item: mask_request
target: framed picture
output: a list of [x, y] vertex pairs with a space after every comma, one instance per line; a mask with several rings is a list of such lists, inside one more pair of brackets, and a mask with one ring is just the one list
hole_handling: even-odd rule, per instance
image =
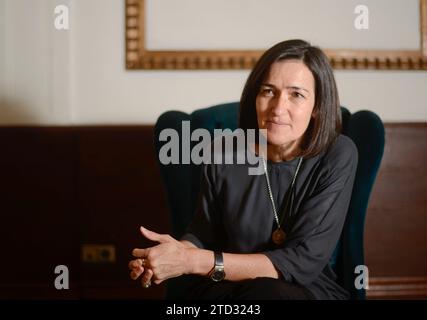
[[359, 5], [357, 0], [292, 1], [288, 0], [265, 0], [261, 1], [247, 0], [125, 0], [126, 69], [251, 69], [262, 53], [273, 44], [282, 40], [293, 38], [301, 38], [320, 46], [326, 52], [334, 69], [427, 70], [427, 0], [387, 0], [365, 1], [369, 5]]

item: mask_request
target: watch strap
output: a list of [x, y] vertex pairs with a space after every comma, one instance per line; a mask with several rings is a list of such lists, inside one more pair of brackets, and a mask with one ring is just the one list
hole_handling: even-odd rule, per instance
[[222, 267], [224, 266], [223, 253], [219, 251], [215, 251], [214, 254], [214, 268], [218, 267]]

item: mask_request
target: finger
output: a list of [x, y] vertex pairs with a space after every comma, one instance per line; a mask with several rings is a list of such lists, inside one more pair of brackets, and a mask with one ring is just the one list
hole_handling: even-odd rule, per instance
[[144, 271], [145, 267], [141, 266], [136, 267], [129, 270], [132, 271], [138, 272], [140, 273]]
[[159, 242], [161, 243], [170, 241], [173, 238], [167, 234], [160, 234], [149, 230], [141, 226], [140, 229], [141, 232], [144, 237], [150, 240]]
[[143, 267], [139, 267], [138, 269], [135, 269], [130, 272], [130, 276], [132, 280], [136, 280], [142, 273], [143, 275], [144, 269]]
[[153, 271], [150, 269], [146, 269], [146, 270], [142, 277], [141, 281], [143, 286], [145, 285], [143, 284], [149, 284], [151, 281], [151, 279], [153, 275]]
[[149, 252], [149, 248], [145, 249], [135, 248], [134, 250], [133, 248], [132, 254], [134, 257], [139, 258], [143, 258], [147, 257]]
[[136, 271], [131, 271], [130, 273], [130, 277], [132, 280], [136, 280], [138, 277], [138, 275]]
[[144, 274], [143, 275], [143, 280], [145, 283], [150, 282], [153, 275], [153, 271], [150, 269], [146, 269]]
[[130, 270], [137, 268], [143, 265], [142, 260], [143, 259], [133, 259], [135, 260], [131, 260], [128, 265]]
[[162, 283], [163, 281], [164, 280], [160, 280], [158, 279], [153, 282], [157, 285], [158, 285]]
[[130, 271], [130, 275], [133, 280], [136, 280], [140, 275], [144, 273], [145, 269], [144, 267], [137, 267], [139, 268], [135, 268]]

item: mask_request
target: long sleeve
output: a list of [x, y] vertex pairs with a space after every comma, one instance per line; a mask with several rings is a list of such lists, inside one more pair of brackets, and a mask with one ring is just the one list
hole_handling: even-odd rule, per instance
[[219, 203], [215, 193], [214, 180], [214, 166], [209, 164], [205, 164], [202, 169], [201, 186], [195, 213], [191, 222], [181, 240], [188, 240], [198, 247], [206, 249], [212, 249], [218, 246], [219, 239], [224, 238], [220, 236], [223, 234], [222, 228], [220, 203]]
[[314, 189], [306, 196], [296, 214], [296, 220], [283, 247], [264, 252], [287, 281], [293, 281], [306, 286], [316, 279], [328, 263], [341, 234], [350, 200], [358, 161], [357, 149], [353, 143], [347, 143], [341, 148], [337, 148], [323, 159], [322, 172]]

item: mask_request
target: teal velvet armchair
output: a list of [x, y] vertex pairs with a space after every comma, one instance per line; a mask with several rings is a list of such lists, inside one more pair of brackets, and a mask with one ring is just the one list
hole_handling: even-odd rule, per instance
[[[355, 268], [359, 265], [364, 265], [364, 224], [369, 198], [382, 158], [384, 147], [384, 127], [382, 121], [375, 113], [365, 110], [356, 112], [352, 115], [346, 107], [341, 107], [343, 123], [343, 133], [351, 138], [357, 146], [359, 157], [358, 165], [351, 200], [342, 234], [330, 262], [337, 274], [339, 283], [350, 292], [352, 299], [365, 299], [365, 289], [356, 289], [354, 283], [356, 277]], [[182, 236], [193, 215], [199, 190], [201, 166], [192, 164], [178, 164], [164, 165], [159, 161], [160, 169], [168, 200], [173, 236], [178, 238]], [[168, 128], [175, 129], [180, 135], [182, 121], [190, 121], [192, 131], [198, 128], [208, 129], [213, 136], [214, 129], [236, 129], [238, 124], [238, 102], [234, 102], [197, 110], [190, 114], [178, 111], [167, 111], [159, 117], [155, 126], [155, 144], [158, 161], [159, 150], [165, 142], [159, 141], [159, 134], [163, 129]], [[188, 282], [185, 275], [179, 278], [167, 280], [167, 298], [179, 298], [183, 296]]]

